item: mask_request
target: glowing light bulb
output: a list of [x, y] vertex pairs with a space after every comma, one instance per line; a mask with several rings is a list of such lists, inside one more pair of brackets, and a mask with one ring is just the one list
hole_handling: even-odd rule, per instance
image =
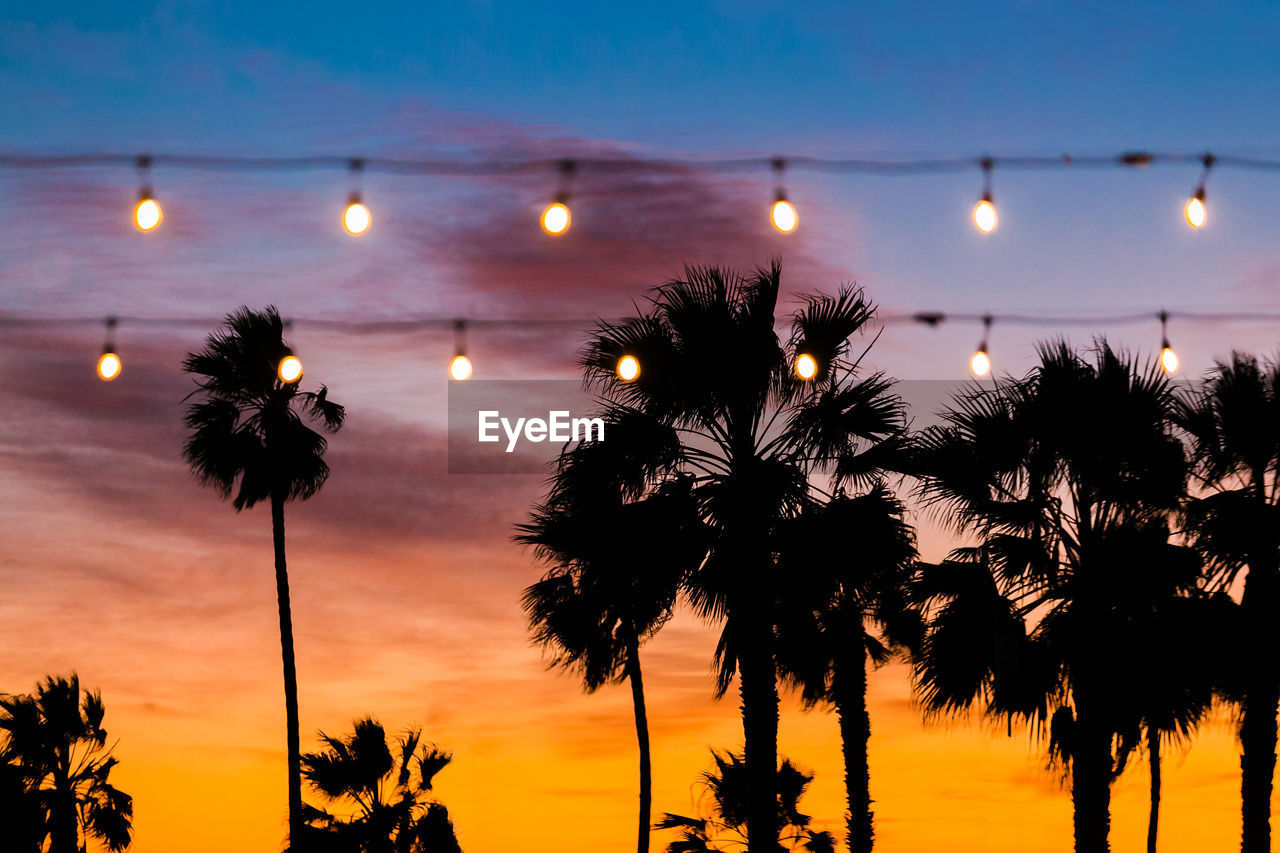
[[637, 358], [631, 355], [624, 355], [619, 360], [617, 364], [616, 373], [619, 379], [625, 382], [631, 382], [638, 378], [640, 374], [640, 364]]
[[801, 379], [807, 381], [813, 379], [816, 375], [818, 371], [818, 364], [816, 359], [811, 355], [807, 353], [801, 353], [796, 357], [794, 367], [796, 375]]
[[157, 201], [149, 196], [143, 196], [135, 207], [134, 216], [135, 223], [139, 230], [144, 232], [154, 230], [162, 221], [162, 211]]
[[366, 232], [371, 224], [371, 216], [368, 208], [357, 198], [353, 198], [344, 210], [343, 223], [346, 230], [353, 235], [360, 235]]
[[301, 377], [303, 370], [301, 361], [295, 356], [290, 355], [283, 358], [280, 362], [278, 368], [278, 375], [281, 381], [287, 384], [291, 384], [297, 382]]
[[541, 218], [541, 223], [544, 230], [551, 234], [561, 234], [567, 231], [570, 226], [571, 218], [569, 209], [565, 203], [558, 201], [548, 206], [544, 211]]
[[1202, 227], [1205, 223], [1207, 210], [1204, 202], [1203, 191], [1199, 190], [1193, 197], [1189, 199], [1185, 207], [1185, 216], [1186, 220], [1191, 227], [1198, 229]]
[[980, 378], [984, 377], [989, 374], [991, 367], [991, 362], [988, 353], [983, 349], [979, 349], [973, 355], [970, 362], [970, 368], [971, 372], [975, 377]]
[[982, 233], [990, 233], [996, 229], [998, 222], [996, 209], [989, 195], [982, 198], [974, 207], [972, 217], [975, 227]]
[[787, 199], [779, 198], [773, 205], [771, 211], [771, 222], [777, 230], [784, 233], [789, 233], [795, 230], [798, 224], [798, 215], [794, 206]]
[[97, 374], [104, 381], [110, 381], [119, 376], [122, 368], [122, 363], [118, 355], [112, 352], [108, 351], [101, 356], [97, 363]]
[[460, 382], [468, 380], [472, 376], [473, 366], [471, 361], [466, 355], [458, 354], [452, 360], [449, 367], [449, 373], [452, 380]]
[[1160, 358], [1163, 371], [1167, 374], [1172, 374], [1178, 371], [1179, 361], [1177, 354], [1166, 342], [1162, 349]]

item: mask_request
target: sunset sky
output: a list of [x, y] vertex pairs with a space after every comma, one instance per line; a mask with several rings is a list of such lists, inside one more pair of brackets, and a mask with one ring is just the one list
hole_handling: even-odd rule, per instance
[[[973, 172], [909, 178], [788, 173], [801, 228], [784, 237], [767, 224], [772, 176], [683, 169], [654, 176], [578, 174], [570, 234], [552, 239], [536, 226], [556, 177], [364, 177], [373, 228], [357, 240], [340, 229], [348, 176], [340, 172], [191, 171], [156, 166], [152, 179], [166, 216], [156, 233], [139, 234], [129, 220], [138, 182], [131, 168], [0, 170], [0, 691], [28, 691], [45, 674], [73, 671], [103, 693], [120, 763], [117, 784], [136, 798], [136, 853], [278, 850], [286, 828], [284, 730], [268, 510], [237, 513], [189, 476], [182, 461], [182, 358], [209, 330], [121, 325], [116, 336], [125, 371], [109, 385], [93, 376], [103, 329], [23, 326], [11, 317], [220, 316], [239, 306], [279, 305], [312, 383], [349, 408], [349, 423], [331, 443], [332, 479], [320, 496], [287, 512], [304, 749], [369, 712], [395, 731], [414, 723], [457, 756], [437, 782], [467, 853], [625, 850], [633, 843], [636, 779], [630, 692], [617, 687], [584, 697], [574, 676], [551, 672], [528, 641], [519, 595], [542, 571], [509, 537], [544, 488], [541, 476], [448, 474], [444, 438], [450, 332], [353, 334], [309, 328], [304, 319], [617, 317], [685, 263], [784, 264], [784, 310], [795, 295], [857, 281], [884, 310], [1082, 314], [1140, 311], [1280, 311], [1280, 175], [1216, 169], [1208, 181], [1209, 224], [1195, 232], [1181, 219], [1199, 167], [1158, 165], [1142, 170], [995, 172], [1000, 229], [984, 237], [968, 221], [982, 178]], [[1048, 2], [919, 5], [712, 3], [491, 3], [5, 3], [0, 30], [0, 153], [123, 152], [472, 158], [818, 156], [912, 157], [1165, 151], [1280, 155], [1280, 11], [1257, 4]], [[902, 665], [872, 676], [872, 792], [884, 851], [1069, 851], [1071, 807], [1030, 732], [994, 730], [980, 720], [922, 723]], [[654, 743], [655, 811], [687, 812], [710, 747], [739, 748], [738, 702], [712, 700], [713, 631], [683, 611], [643, 653]], [[1162, 851], [1231, 850], [1239, 834], [1238, 757], [1229, 720], [1221, 714], [1167, 763]], [[573, 379], [581, 328], [475, 329], [468, 342], [478, 378]], [[781, 751], [818, 774], [807, 803], [819, 826], [843, 833], [843, 790], [835, 719], [784, 701]], [[960, 379], [980, 328], [889, 325], [868, 360], [902, 379]], [[1274, 353], [1276, 324], [1173, 323], [1168, 330], [1190, 377], [1235, 348]], [[1146, 834], [1146, 766], [1138, 762], [1115, 787], [1113, 848], [1135, 850]], [[995, 326], [990, 343], [997, 370], [1025, 371], [1036, 339], [1060, 330]], [[1098, 333], [1149, 357], [1159, 348], [1159, 325], [1063, 329], [1082, 344]], [[955, 545], [930, 518], [917, 518], [927, 558]]]

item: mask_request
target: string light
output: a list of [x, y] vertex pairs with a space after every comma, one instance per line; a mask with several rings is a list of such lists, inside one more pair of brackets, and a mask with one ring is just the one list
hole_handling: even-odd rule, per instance
[[798, 215], [794, 206], [788, 199], [783, 184], [783, 176], [786, 166], [785, 158], [773, 158], [771, 164], [777, 179], [777, 186], [775, 192], [775, 199], [771, 208], [771, 222], [776, 229], [783, 233], [789, 233], [795, 230], [798, 224]]
[[108, 382], [118, 377], [122, 369], [122, 362], [119, 356], [115, 351], [115, 346], [113, 340], [117, 319], [113, 317], [108, 317], [105, 322], [106, 328], [106, 336], [102, 353], [97, 363], [97, 373], [100, 379]]
[[161, 207], [156, 200], [150, 180], [151, 156], [143, 155], [138, 157], [136, 161], [140, 185], [137, 204], [134, 209], [134, 221], [137, 228], [144, 232], [152, 231], [160, 225], [163, 215]]
[[635, 356], [627, 354], [622, 356], [618, 361], [616, 369], [616, 374], [621, 381], [626, 382], [631, 382], [636, 380], [640, 374], [640, 364], [638, 360]]
[[468, 380], [472, 376], [473, 368], [470, 358], [465, 354], [466, 345], [466, 320], [454, 320], [455, 344], [455, 354], [449, 365], [449, 375], [454, 381], [461, 382]]
[[992, 366], [988, 350], [988, 342], [993, 321], [992, 315], [984, 315], [982, 319], [983, 327], [983, 337], [970, 360], [970, 371], [975, 378], [983, 378], [989, 374]]
[[1178, 356], [1171, 346], [1167, 334], [1167, 324], [1169, 316], [1167, 311], [1162, 310], [1159, 314], [1159, 318], [1161, 325], [1161, 333], [1162, 339], [1160, 360], [1162, 369], [1167, 374], [1172, 374], [1177, 372], [1179, 364]]
[[796, 358], [794, 364], [794, 369], [796, 374], [801, 380], [808, 381], [813, 379], [818, 374], [818, 363], [814, 356], [807, 353], [800, 353]]
[[1184, 213], [1187, 222], [1192, 228], [1199, 229], [1204, 225], [1207, 217], [1207, 210], [1205, 202], [1205, 187], [1210, 170], [1215, 165], [1217, 157], [1210, 153], [1206, 153], [1200, 158], [1203, 168], [1199, 183], [1185, 206]]
[[[631, 173], [671, 176], [675, 170], [711, 173], [746, 171], [771, 164], [779, 179], [770, 214], [773, 225], [784, 234], [796, 230], [799, 215], [780, 184], [784, 166], [834, 174], [919, 175], [959, 172], [973, 167], [974, 158], [952, 157], [927, 159], [782, 157], [763, 158], [753, 157], [692, 160], [668, 158], [611, 157], [550, 161], [544, 159], [510, 160], [354, 158], [329, 155], [262, 157], [242, 155], [173, 154], [160, 156], [95, 153], [65, 155], [0, 153], [0, 169], [44, 169], [133, 165], [142, 179], [132, 218], [138, 230], [153, 231], [162, 224], [163, 212], [150, 183], [150, 166], [159, 161], [170, 167], [206, 170], [282, 170], [301, 171], [346, 168], [355, 179], [366, 169], [399, 175], [510, 176], [532, 173], [558, 163], [562, 173], [561, 190], [542, 212], [542, 226], [551, 234], [562, 234], [570, 228], [567, 180], [578, 164], [589, 164], [594, 170], [613, 175]], [[1022, 170], [1046, 170], [1060, 168], [1142, 168], [1158, 163], [1183, 164], [1197, 162], [1204, 166], [1200, 182], [1184, 206], [1184, 218], [1192, 228], [1202, 228], [1207, 220], [1205, 185], [1210, 169], [1216, 166], [1257, 171], [1280, 172], [1280, 158], [1228, 155], [1148, 152], [1131, 150], [1112, 155], [1021, 155], [978, 158], [984, 174], [984, 192], [971, 213], [975, 227], [987, 234], [998, 228], [998, 217], [990, 186], [994, 163]], [[371, 225], [371, 214], [357, 185], [352, 188], [343, 215], [343, 226], [350, 234], [364, 234]]]
[[371, 215], [368, 208], [363, 202], [362, 195], [359, 185], [365, 162], [360, 158], [352, 158], [349, 164], [349, 170], [351, 186], [346, 207], [343, 214], [343, 226], [350, 235], [357, 236], [363, 234], [368, 230], [371, 224]]
[[558, 235], [565, 233], [569, 229], [571, 222], [571, 216], [568, 204], [570, 197], [569, 185], [576, 170], [576, 163], [571, 160], [565, 160], [560, 162], [560, 187], [552, 203], [545, 208], [541, 217], [541, 223], [544, 230], [549, 234]]
[[303, 368], [301, 361], [294, 355], [290, 354], [285, 356], [280, 362], [278, 368], [278, 377], [283, 383], [290, 384], [298, 382], [302, 376]]
[[981, 160], [981, 166], [983, 173], [983, 194], [973, 209], [972, 218], [975, 226], [981, 233], [988, 234], [995, 230], [998, 223], [998, 219], [991, 188], [991, 176], [994, 164], [993, 158], [986, 157]]

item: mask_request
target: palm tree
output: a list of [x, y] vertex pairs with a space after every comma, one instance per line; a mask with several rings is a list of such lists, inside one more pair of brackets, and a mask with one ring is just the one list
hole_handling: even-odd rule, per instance
[[284, 382], [277, 373], [282, 360], [293, 353], [283, 340], [283, 322], [273, 306], [258, 312], [243, 307], [227, 317], [224, 328], [211, 334], [200, 352], [189, 354], [182, 363], [185, 371], [194, 375], [200, 399], [190, 404], [184, 420], [190, 431], [183, 453], [193, 473], [203, 484], [215, 487], [237, 512], [263, 501], [270, 501], [286, 707], [290, 838], [296, 840], [302, 825], [299, 726], [296, 671], [285, 547], [284, 508], [286, 501], [313, 497], [328, 479], [329, 469], [323, 458], [328, 441], [308, 425], [308, 419], [330, 433], [338, 431], [346, 417], [343, 407], [329, 400], [324, 386], [317, 392], [301, 391], [297, 382]]
[[[715, 768], [702, 774], [700, 781], [704, 793], [711, 801], [707, 814], [699, 819], [666, 812], [655, 826], [659, 829], [679, 830], [679, 837], [667, 846], [666, 853], [722, 853], [724, 847], [741, 848], [747, 840], [748, 802], [751, 773], [742, 755], [712, 751]], [[775, 851], [807, 851], [811, 853], [835, 853], [835, 840], [831, 833], [812, 829], [812, 817], [799, 811], [799, 801], [814, 778], [812, 774], [799, 769], [790, 759], [784, 759], [777, 773], [777, 790], [774, 811], [775, 834], [788, 845], [777, 844]]]
[[633, 455], [638, 448], [635, 436], [618, 436], [625, 424], [614, 422], [610, 442], [585, 443], [563, 453], [547, 502], [534, 510], [531, 522], [518, 526], [517, 542], [534, 547], [538, 555], [552, 564], [551, 572], [524, 592], [523, 604], [536, 642], [552, 653], [552, 664], [579, 672], [586, 692], [624, 680], [630, 683], [639, 751], [639, 801], [638, 853], [648, 851], [652, 801], [649, 735], [639, 649], [670, 617], [682, 580], [692, 571], [704, 550], [689, 478], [667, 479], [645, 493], [644, 479], [628, 478], [626, 461], [618, 453]]
[[82, 693], [77, 675], [68, 678], [50, 677], [38, 684], [34, 694], [0, 697], [0, 731], [4, 736], [0, 749], [28, 797], [38, 810], [38, 819], [27, 811], [27, 834], [35, 830], [38, 850], [46, 836], [50, 839], [49, 853], [77, 853], [84, 849], [83, 841], [93, 837], [113, 853], [127, 849], [132, 839], [132, 797], [109, 784], [111, 771], [118, 764], [102, 724], [105, 711], [99, 691]]
[[842, 494], [805, 510], [790, 526], [781, 549], [781, 560], [801, 585], [813, 587], [809, 605], [796, 607], [780, 627], [780, 664], [785, 677], [800, 688], [806, 705], [824, 704], [834, 709], [840, 724], [848, 808], [847, 840], [851, 853], [865, 853], [873, 848], [874, 832], [867, 747], [872, 729], [866, 701], [868, 663], [876, 667], [888, 662], [895, 650], [915, 650], [920, 643], [921, 625], [919, 613], [908, 604], [907, 595], [916, 560], [915, 533], [905, 521], [903, 507], [880, 482], [865, 493], [851, 498]]
[[6, 749], [0, 752], [0, 848], [15, 853], [40, 853], [47, 834], [45, 819], [38, 792], [27, 778], [15, 755]]
[[432, 796], [434, 777], [452, 761], [451, 753], [421, 742], [421, 729], [412, 729], [394, 740], [393, 749], [381, 724], [369, 717], [357, 720], [350, 735], [343, 737], [320, 735], [327, 748], [302, 756], [303, 774], [309, 785], [329, 803], [342, 806], [343, 815], [335, 815], [321, 808], [306, 807], [307, 824], [304, 831], [308, 850], [338, 853], [461, 853], [446, 806]]
[[993, 714], [1028, 717], [1049, 726], [1051, 758], [1070, 772], [1076, 853], [1109, 851], [1110, 787], [1133, 747], [1115, 700], [1124, 695], [1132, 662], [1127, 652], [1135, 610], [1133, 590], [1143, 588], [1137, 577], [1169, 562], [1166, 520], [1185, 494], [1187, 467], [1182, 446], [1170, 429], [1176, 403], [1168, 382], [1154, 367], [1140, 371], [1100, 341], [1090, 362], [1061, 342], [1040, 347], [1040, 363], [1026, 378], [961, 392], [943, 416], [943, 423], [924, 432], [919, 440], [920, 495], [981, 544], [926, 572], [918, 595], [938, 606], [917, 665], [920, 692], [928, 712], [960, 711], [980, 702]]
[[1239, 735], [1241, 745], [1242, 853], [1270, 853], [1270, 812], [1277, 743], [1277, 712], [1280, 701], [1280, 667], [1271, 651], [1277, 644], [1276, 618], [1280, 611], [1280, 440], [1280, 364], [1235, 352], [1229, 362], [1217, 363], [1201, 391], [1189, 394], [1179, 418], [1191, 441], [1196, 479], [1206, 494], [1189, 502], [1186, 525], [1214, 571], [1214, 587], [1224, 590], [1244, 574], [1244, 587], [1241, 602], [1241, 641], [1248, 663], [1237, 689], [1240, 712]]
[[[649, 309], [629, 321], [602, 324], [583, 355], [587, 383], [603, 397], [610, 420], [627, 420], [637, 432], [665, 433], [680, 452], [674, 467], [693, 479], [694, 496], [711, 542], [698, 569], [686, 583], [687, 598], [701, 616], [724, 625], [717, 651], [717, 695], [723, 696], [737, 674], [741, 697], [745, 759], [749, 779], [747, 831], [751, 853], [773, 853], [777, 843], [775, 820], [778, 707], [775, 631], [779, 605], [791, 590], [775, 559], [778, 522], [798, 514], [811, 496], [810, 473], [818, 466], [847, 467], [849, 476], [875, 464], [875, 452], [855, 450], [861, 434], [878, 439], [884, 426], [881, 382], [854, 381], [852, 367], [842, 362], [851, 338], [872, 317], [873, 309], [858, 290], [844, 287], [836, 297], [811, 296], [792, 319], [792, 338], [784, 345], [774, 328], [781, 272], [777, 262], [747, 277], [719, 268], [686, 267], [683, 277], [655, 289]], [[623, 355], [634, 356], [643, 368], [635, 382], [621, 382], [614, 371]], [[811, 356], [818, 370], [812, 384], [798, 378], [792, 368], [799, 354]]]

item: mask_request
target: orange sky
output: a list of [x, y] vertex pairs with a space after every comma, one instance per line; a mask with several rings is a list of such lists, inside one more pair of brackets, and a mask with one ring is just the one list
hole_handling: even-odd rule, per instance
[[[189, 479], [178, 458], [176, 341], [134, 360], [137, 383], [108, 388], [85, 377], [76, 358], [25, 340], [28, 363], [60, 381], [57, 391], [37, 389], [28, 375], [0, 375], [9, 414], [0, 424], [0, 484], [7, 506], [0, 518], [5, 596], [0, 602], [0, 673], [7, 691], [27, 689], [43, 674], [75, 670], [106, 697], [108, 730], [119, 739], [118, 784], [136, 798], [136, 852], [274, 850], [283, 836], [285, 797], [280, 667], [267, 510], [236, 514]], [[442, 474], [442, 449], [433, 434], [364, 415], [359, 407], [332, 449], [333, 480], [318, 499], [289, 509], [288, 527], [303, 732], [343, 730], [354, 717], [371, 712], [393, 730], [416, 722], [457, 756], [438, 783], [468, 853], [578, 849], [626, 850], [633, 841], [635, 754], [629, 693], [623, 686], [584, 697], [570, 675], [549, 672], [527, 641], [518, 598], [540, 570], [508, 541], [512, 525], [541, 490], [537, 477], [461, 477]], [[876, 672], [871, 687], [873, 793], [880, 841], [886, 851], [1067, 851], [1071, 843], [1069, 798], [1044, 769], [1040, 751], [1022, 731], [1010, 738], [978, 721], [922, 725], [902, 665]], [[736, 700], [712, 701], [709, 670], [714, 634], [683, 613], [643, 652], [654, 746], [655, 811], [690, 812], [691, 783], [708, 764], [707, 747], [736, 747], [741, 740]], [[1237, 757], [1229, 724], [1221, 718], [1207, 725], [1192, 748], [1167, 760], [1162, 851], [1230, 850], [1238, 834]], [[803, 713], [788, 699], [782, 719], [781, 750], [818, 774], [805, 805], [821, 826], [842, 833], [843, 797], [836, 721], [822, 712]], [[1146, 766], [1138, 761], [1115, 788], [1114, 849], [1138, 849], [1146, 829]], [[329, 367], [354, 404], [370, 393], [341, 369], [336, 351], [314, 348], [317, 375]], [[924, 547], [938, 553], [946, 540], [926, 529]], [[437, 403], [443, 383], [423, 393]]]

